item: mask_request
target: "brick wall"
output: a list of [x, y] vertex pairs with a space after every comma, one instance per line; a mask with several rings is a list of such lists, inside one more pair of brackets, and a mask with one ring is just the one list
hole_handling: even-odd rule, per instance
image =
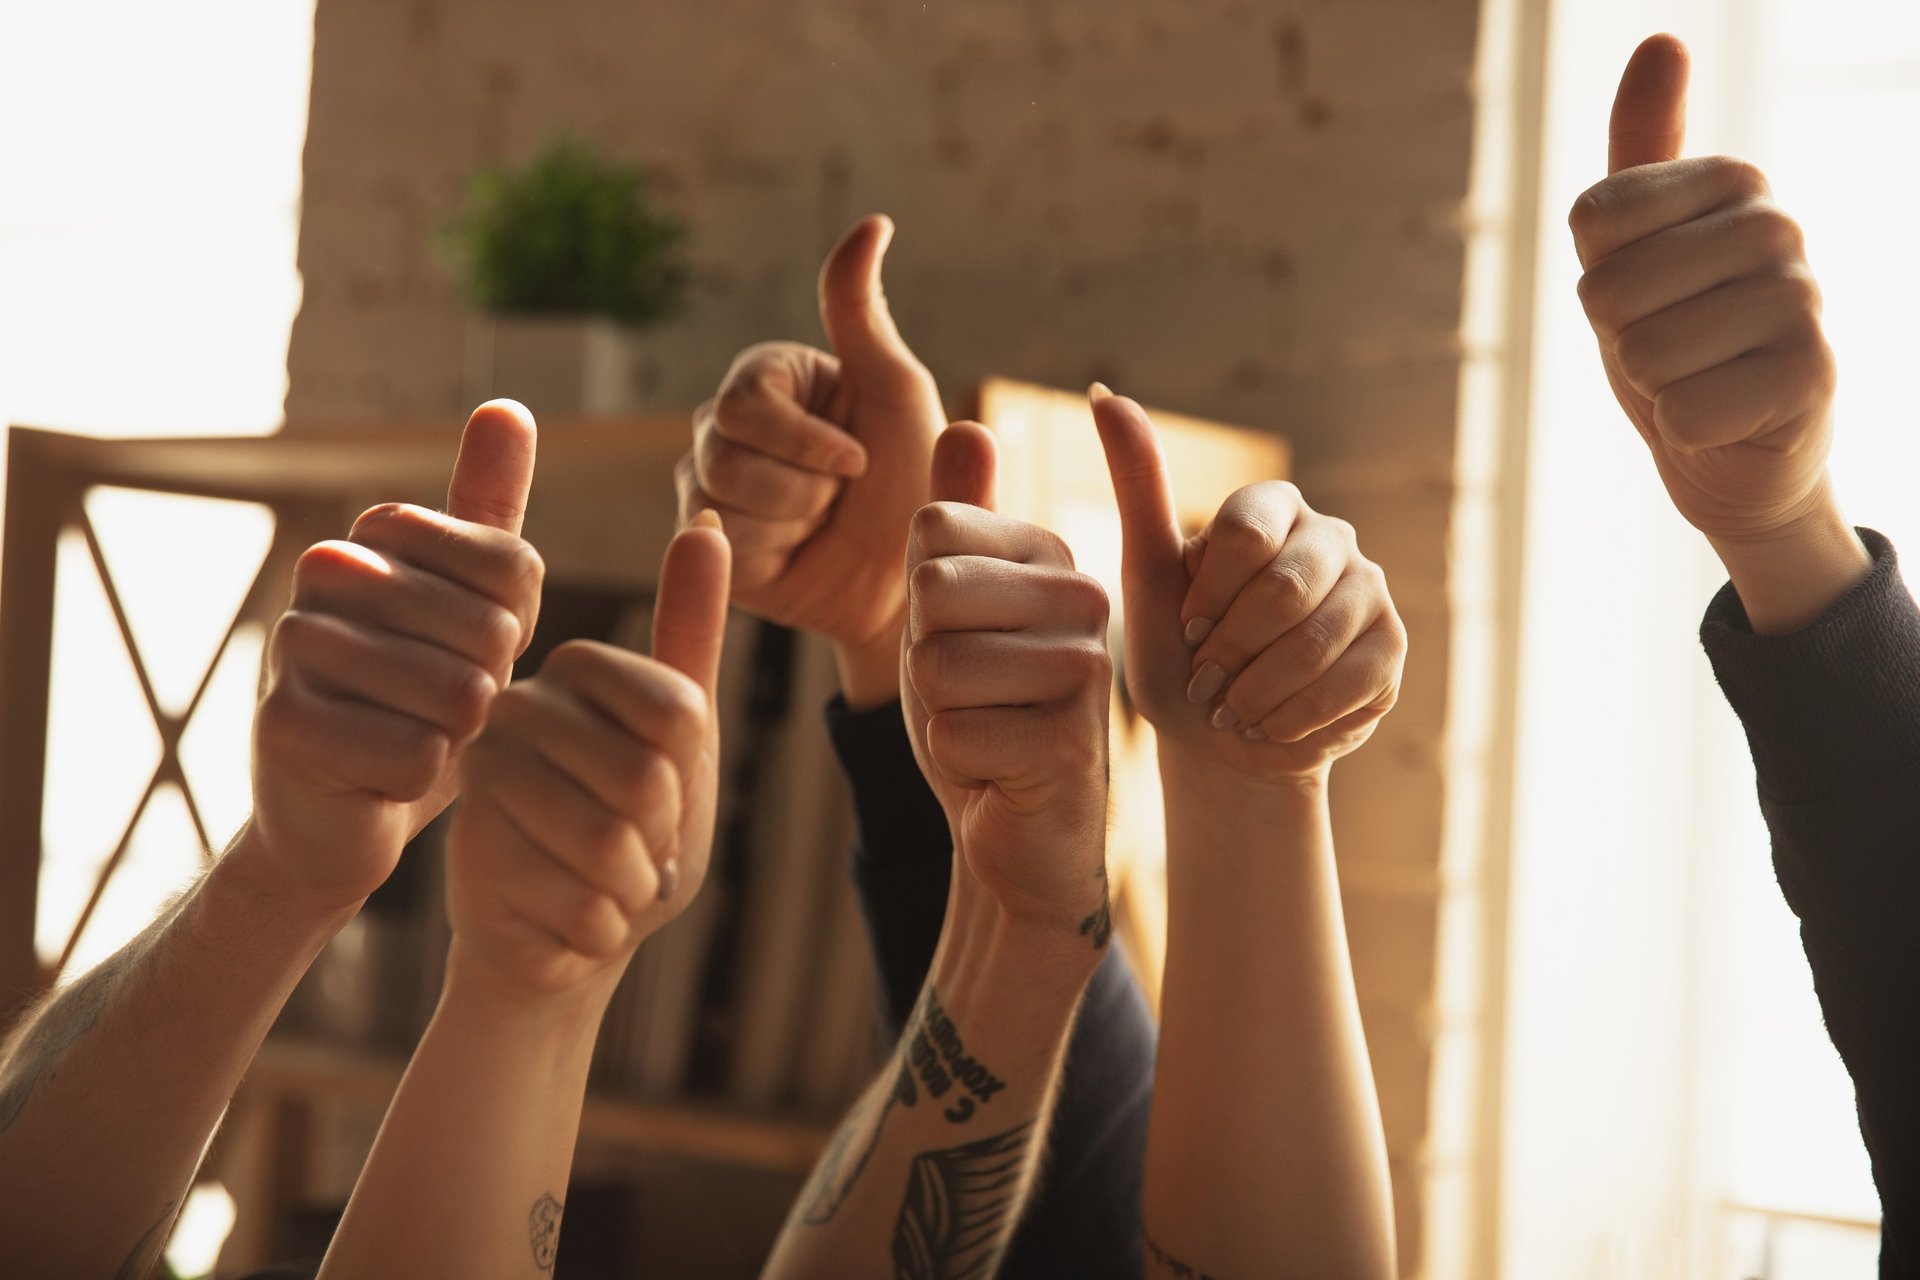
[[737, 347], [770, 336], [817, 339], [810, 285], [820, 255], [851, 217], [884, 209], [901, 227], [889, 264], [889, 292], [905, 334], [951, 390], [992, 372], [1075, 388], [1097, 377], [1147, 402], [1286, 432], [1310, 500], [1355, 522], [1365, 549], [1385, 565], [1413, 638], [1404, 699], [1369, 748], [1337, 770], [1336, 817], [1359, 980], [1398, 1186], [1406, 1274], [1454, 1274], [1427, 1249], [1436, 1120], [1434, 1074], [1451, 639], [1449, 536], [1453, 527], [1478, 6], [1477, 0], [1112, 0], [1073, 4], [1042, 0], [771, 0], [551, 1], [319, 0], [300, 262], [306, 294], [290, 350], [289, 421], [296, 426], [460, 414], [461, 311], [429, 249], [429, 235], [475, 165], [527, 153], [563, 126], [654, 166], [667, 202], [695, 228], [692, 314], [651, 343], [657, 404], [683, 408], [705, 396]]

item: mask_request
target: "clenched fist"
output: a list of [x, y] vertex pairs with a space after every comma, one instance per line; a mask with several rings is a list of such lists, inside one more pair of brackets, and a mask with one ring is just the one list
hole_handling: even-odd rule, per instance
[[1611, 120], [1609, 176], [1577, 199], [1569, 219], [1584, 274], [1578, 287], [1616, 397], [1648, 446], [1679, 513], [1712, 539], [1739, 542], [1765, 541], [1809, 518], [1824, 501], [1836, 366], [1820, 327], [1821, 300], [1797, 224], [1774, 204], [1765, 177], [1751, 165], [1728, 157], [1683, 158], [1687, 56], [1677, 39], [1657, 35], [1638, 47], [1620, 82]]
[[889, 220], [871, 216], [852, 227], [826, 260], [819, 279], [820, 311], [834, 354], [786, 341], [749, 347], [736, 358], [714, 398], [695, 412], [693, 448], [675, 469], [682, 521], [708, 509], [719, 514], [735, 552], [734, 599], [742, 608], [780, 624], [820, 634], [838, 647], [847, 683], [873, 686], [847, 691], [857, 701], [890, 701], [897, 676], [897, 638], [905, 603], [901, 566], [909, 519], [926, 500], [932, 443], [946, 422], [932, 376], [900, 338], [881, 287], [881, 264], [893, 230]]
[[914, 515], [907, 556], [909, 615], [903, 658], [903, 705], [916, 755], [948, 816], [958, 861], [1014, 918], [1091, 933], [1104, 944], [1107, 718], [1112, 669], [1105, 645], [1109, 602], [1097, 581], [1074, 570], [1071, 553], [1057, 535], [989, 511], [995, 458], [992, 437], [977, 424], [960, 423], [941, 435], [932, 472], [935, 501]]
[[1159, 735], [1161, 751], [1207, 760], [1257, 778], [1322, 774], [1334, 760], [1360, 746], [1397, 699], [1407, 637], [1379, 568], [1360, 553], [1352, 526], [1312, 511], [1292, 484], [1265, 481], [1232, 493], [1198, 536], [1184, 541], [1174, 514], [1170, 482], [1154, 428], [1139, 404], [1095, 388], [1092, 409], [1109, 465], [1122, 523], [1128, 693]]
[[518, 534], [534, 467], [535, 427], [524, 407], [496, 400], [477, 409], [466, 426], [444, 514], [396, 503], [377, 507], [360, 516], [347, 540], [323, 542], [304, 552], [297, 564], [291, 606], [275, 626], [268, 648], [268, 684], [256, 716], [253, 750], [254, 809], [243, 855], [270, 861], [275, 881], [341, 907], [359, 902], [388, 877], [405, 843], [444, 808], [455, 792], [455, 764], [533, 633], [543, 573], [541, 559]]
[[537, 676], [517, 682], [495, 699], [484, 731], [465, 754], [462, 797], [448, 836], [448, 907], [455, 934], [455, 968], [468, 978], [483, 975], [509, 994], [535, 998], [584, 988], [605, 996], [638, 943], [681, 911], [704, 882], [714, 823], [718, 734], [713, 699], [725, 624], [730, 556], [726, 541], [707, 518], [677, 536], [666, 553], [658, 585], [652, 658], [593, 642], [575, 641], [555, 649]]

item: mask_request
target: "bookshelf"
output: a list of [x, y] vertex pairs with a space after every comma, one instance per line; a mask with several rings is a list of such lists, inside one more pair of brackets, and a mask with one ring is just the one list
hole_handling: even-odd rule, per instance
[[[851, 820], [817, 710], [834, 687], [830, 655], [813, 641], [736, 617], [722, 691], [729, 748], [715, 873], [702, 904], [641, 951], [604, 1028], [582, 1132], [580, 1164], [617, 1180], [641, 1156], [772, 1187], [760, 1197], [777, 1208], [829, 1137], [835, 1117], [878, 1063], [869, 961], [844, 865]], [[362, 508], [390, 499], [439, 506], [458, 439], [458, 424], [403, 425], [241, 439], [108, 440], [17, 426], [9, 430], [4, 542], [0, 547], [0, 1009], [16, 1009], [53, 980], [127, 853], [145, 798], [100, 864], [86, 905], [62, 947], [49, 949], [40, 901], [53, 636], [60, 575], [90, 561], [140, 686], [160, 749], [144, 794], [178, 791], [203, 849], [226, 838], [204, 818], [181, 747], [201, 697], [178, 710], [157, 696], [88, 509], [90, 492], [117, 489], [260, 504], [272, 512], [272, 538], [198, 684], [202, 694], [238, 631], [268, 624], [284, 606], [292, 561], [311, 542], [340, 535]], [[207, 1163], [239, 1209], [220, 1270], [226, 1275], [288, 1256], [298, 1209], [342, 1198], [432, 1004], [445, 945], [433, 827], [402, 862], [412, 880], [388, 888], [316, 964], [251, 1069]], [[557, 641], [584, 634], [632, 644], [643, 640], [659, 554], [674, 526], [671, 469], [688, 441], [684, 416], [543, 424], [526, 532], [548, 562], [548, 601], [527, 669]], [[1002, 437], [1002, 509], [1056, 527], [1113, 595], [1119, 636], [1118, 530], [1099, 449], [1082, 396], [997, 378], [978, 386], [965, 407]], [[1164, 947], [1164, 877], [1151, 734], [1121, 706], [1115, 710], [1115, 904], [1119, 928], [1153, 999]], [[1157, 415], [1174, 468], [1181, 516], [1196, 528], [1238, 484], [1287, 474], [1287, 446], [1275, 436], [1174, 415]], [[740, 1230], [773, 1230], [779, 1219], [763, 1215]], [[90, 556], [62, 558], [79, 538]]]

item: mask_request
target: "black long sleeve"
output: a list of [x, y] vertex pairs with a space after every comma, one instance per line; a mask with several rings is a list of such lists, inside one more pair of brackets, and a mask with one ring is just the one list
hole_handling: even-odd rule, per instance
[[[999, 1273], [1005, 1278], [1138, 1277], [1143, 1271], [1140, 1193], [1157, 1030], [1120, 947], [1111, 946], [1089, 984], [1070, 1039], [1050, 1132], [1048, 1160]], [[837, 698], [827, 712], [832, 741], [852, 786], [858, 830], [851, 871], [865, 915], [879, 979], [882, 1017], [889, 1039], [897, 1037], [926, 977], [944, 920], [953, 851], [945, 815], [917, 767], [898, 704], [855, 713]]]
[[1782, 636], [1756, 636], [1730, 584], [1710, 605], [1700, 634], [1722, 688], [1744, 725], [1756, 766], [1762, 811], [1771, 832], [1776, 873], [1787, 902], [1798, 917], [1826, 1026], [1855, 1084], [1858, 1113], [1883, 1211], [1880, 1275], [1885, 1280], [1920, 1280], [1920, 615], [1899, 574], [1893, 549], [1881, 535], [1860, 530], [1875, 563], [1868, 577], [1807, 628]]

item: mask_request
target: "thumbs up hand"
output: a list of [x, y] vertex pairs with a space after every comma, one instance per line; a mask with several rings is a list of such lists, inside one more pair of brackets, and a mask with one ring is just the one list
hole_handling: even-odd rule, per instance
[[713, 700], [726, 618], [731, 553], [709, 515], [675, 537], [663, 561], [656, 604], [653, 658], [583, 640], [556, 648], [535, 677], [517, 682], [495, 697], [484, 730], [464, 755], [462, 797], [448, 836], [448, 909], [455, 934], [452, 968], [512, 997], [534, 999], [569, 992], [608, 997], [627, 958], [642, 940], [682, 911], [705, 880], [713, 831], [719, 743]]
[[1095, 387], [1092, 407], [1114, 485], [1122, 525], [1128, 693], [1158, 734], [1162, 755], [1263, 779], [1323, 776], [1333, 760], [1359, 747], [1397, 699], [1407, 637], [1379, 568], [1360, 554], [1352, 526], [1312, 511], [1293, 484], [1267, 481], [1233, 492], [1198, 536], [1184, 540], [1175, 516], [1170, 479], [1152, 424], [1137, 403]]
[[347, 540], [317, 543], [296, 564], [291, 605], [273, 629], [268, 649], [268, 684], [256, 715], [253, 749], [254, 812], [230, 855], [259, 864], [275, 888], [299, 889], [327, 908], [354, 906], [389, 876], [405, 843], [443, 809], [455, 793], [455, 764], [533, 633], [543, 573], [542, 560], [518, 534], [534, 467], [535, 427], [524, 407], [499, 400], [477, 408], [466, 427], [444, 514], [397, 503], [374, 507], [359, 518]]
[[887, 308], [879, 272], [894, 228], [884, 217], [868, 217], [850, 229], [828, 257], [819, 279], [820, 311], [834, 354], [787, 341], [750, 346], [737, 357], [715, 396], [695, 413], [693, 447], [675, 470], [683, 523], [704, 509], [719, 513], [735, 552], [734, 599], [742, 608], [775, 622], [820, 634], [837, 646], [850, 699], [874, 703], [891, 700], [897, 683], [897, 646], [905, 593], [901, 565], [910, 517], [925, 501], [933, 440], [946, 422], [933, 378], [902, 340]]
[[908, 550], [909, 618], [904, 655], [903, 706], [916, 756], [948, 816], [956, 851], [956, 900], [973, 901], [977, 885], [1011, 917], [1062, 938], [1084, 934], [1097, 949], [1107, 940], [1105, 866], [1108, 707], [1112, 666], [1106, 650], [1108, 599], [1097, 581], [1074, 570], [1071, 552], [1054, 533], [990, 511], [995, 459], [992, 437], [979, 425], [961, 422], [940, 436], [933, 467], [933, 502], [913, 516]]
[[1820, 325], [1821, 300], [1797, 225], [1773, 203], [1765, 177], [1750, 164], [1726, 157], [1682, 158], [1688, 61], [1684, 46], [1671, 36], [1653, 36], [1636, 50], [1620, 82], [1611, 120], [1608, 177], [1578, 198], [1569, 219], [1584, 274], [1578, 289], [1617, 399], [1647, 444], [1672, 499], [1685, 518], [1718, 544], [1766, 544], [1814, 521], [1832, 525], [1826, 470], [1836, 366]]

